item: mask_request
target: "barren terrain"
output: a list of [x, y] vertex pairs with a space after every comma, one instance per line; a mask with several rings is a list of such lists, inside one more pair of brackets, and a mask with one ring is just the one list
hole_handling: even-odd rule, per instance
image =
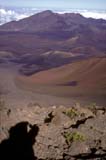
[[79, 14], [72, 13], [58, 14], [47, 10], [29, 17], [18, 21], [13, 21], [0, 26], [0, 151], [1, 149], [0, 157], [3, 157], [3, 160], [7, 159], [14, 160], [81, 160], [85, 159], [96, 160], [106, 160], [106, 21], [101, 19], [85, 18]]

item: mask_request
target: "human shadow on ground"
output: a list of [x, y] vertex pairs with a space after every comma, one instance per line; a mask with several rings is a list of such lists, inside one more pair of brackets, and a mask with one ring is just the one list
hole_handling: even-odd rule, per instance
[[3, 160], [36, 160], [37, 158], [34, 154], [33, 147], [32, 147], [35, 142], [36, 142], [35, 138], [37, 135], [39, 131], [39, 129], [37, 125], [32, 125], [27, 122], [22, 122], [18, 123], [14, 126], [10, 128], [9, 133], [9, 138], [2, 141], [0, 145], [0, 159]]

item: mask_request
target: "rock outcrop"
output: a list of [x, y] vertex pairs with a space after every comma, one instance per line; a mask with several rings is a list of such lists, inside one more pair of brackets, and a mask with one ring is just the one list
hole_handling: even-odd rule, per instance
[[36, 140], [32, 145], [35, 157], [39, 160], [75, 160], [90, 159], [99, 160], [103, 159], [104, 160], [106, 159], [106, 109], [102, 107], [94, 106], [88, 106], [82, 107], [78, 104], [75, 105], [75, 106], [67, 108], [64, 106], [53, 106], [45, 108], [43, 107], [32, 105], [24, 107], [17, 108], [5, 107], [0, 108], [1, 127], [0, 140], [2, 145], [4, 139], [9, 139], [10, 135], [11, 128], [16, 128], [13, 126], [17, 126], [17, 124], [22, 124], [20, 123], [28, 122], [27, 125], [27, 134], [30, 133], [31, 128], [33, 128], [33, 126], [37, 125], [39, 131], [37, 132], [36, 136]]

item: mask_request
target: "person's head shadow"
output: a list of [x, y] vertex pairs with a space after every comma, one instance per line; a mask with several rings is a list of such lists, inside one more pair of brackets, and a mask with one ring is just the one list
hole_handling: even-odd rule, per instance
[[14, 126], [10, 128], [9, 133], [9, 138], [5, 140], [2, 141], [0, 145], [1, 156], [3, 160], [7, 159], [14, 160], [34, 160], [38, 158], [35, 156], [34, 155], [33, 149], [32, 147], [35, 142], [35, 138], [37, 135], [39, 131], [39, 129], [37, 125], [32, 125], [27, 122], [21, 122], [19, 123]]

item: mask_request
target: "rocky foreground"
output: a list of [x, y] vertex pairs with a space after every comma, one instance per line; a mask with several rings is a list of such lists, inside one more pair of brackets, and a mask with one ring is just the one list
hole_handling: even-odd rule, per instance
[[[67, 108], [64, 106], [53, 106], [46, 108], [40, 106], [36, 104], [30, 104], [29, 106], [17, 108], [10, 108], [6, 106], [1, 101], [0, 108], [0, 123], [1, 128], [0, 133], [0, 139], [1, 143], [0, 145], [1, 149], [4, 143], [5, 150], [5, 143], [9, 142], [14, 138], [12, 137], [18, 138], [18, 145], [20, 144], [21, 149], [23, 139], [25, 138], [24, 134], [31, 138], [31, 143], [27, 143], [32, 145], [32, 147], [35, 159], [42, 160], [80, 160], [84, 159], [97, 160], [106, 160], [106, 108], [97, 106], [94, 104], [87, 106], [82, 107], [78, 104], [72, 107]], [[36, 133], [34, 133], [34, 126], [35, 130]], [[19, 142], [21, 138], [21, 144]], [[21, 132], [24, 133], [22, 136]], [[23, 151], [27, 154], [28, 152]], [[16, 133], [18, 135], [13, 135]], [[25, 145], [24, 148], [25, 150]]]

